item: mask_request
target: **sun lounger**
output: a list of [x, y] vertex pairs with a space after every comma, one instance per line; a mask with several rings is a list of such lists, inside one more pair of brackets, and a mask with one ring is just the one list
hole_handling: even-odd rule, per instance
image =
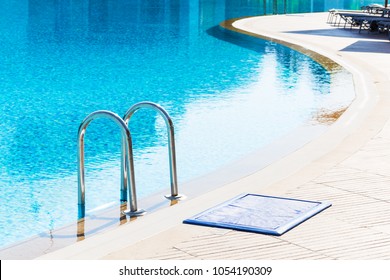
[[373, 4], [371, 5], [365, 6], [360, 10], [346, 10], [330, 9], [328, 17], [327, 22], [336, 26], [339, 26], [343, 24], [344, 28], [348, 27], [351, 29], [356, 26], [359, 30], [359, 34], [363, 30], [367, 30], [370, 32], [389, 32], [389, 40], [390, 38], [390, 9], [378, 4]]
[[[356, 10], [334, 9], [330, 9], [328, 15], [327, 23], [334, 24], [340, 26], [341, 22], [341, 20], [345, 20], [344, 27], [345, 27], [349, 24], [354, 24], [354, 18], [360, 17], [361, 15], [370, 16], [380, 16], [385, 17], [389, 15], [390, 11], [390, 9], [388, 9], [381, 5], [377, 4], [370, 4], [372, 5], [363, 6], [362, 5], [361, 10]], [[337, 22], [338, 19], [338, 24]]]
[[342, 12], [338, 12], [337, 15], [339, 19], [337, 26], [340, 26], [343, 19], [344, 24], [344, 28], [351, 27], [349, 28], [356, 27], [361, 27], [362, 23], [363, 23], [367, 20], [380, 18], [380, 16], [364, 13], [360, 13]]
[[334, 24], [338, 21], [336, 20], [339, 19], [339, 13], [367, 13], [366, 11], [360, 10], [352, 10], [334, 9], [330, 9], [328, 15], [327, 23]]
[[382, 20], [377, 22], [378, 27], [378, 31], [381, 32], [387, 32], [389, 37], [389, 41], [390, 39], [390, 31], [389, 33], [390, 27], [390, 18], [386, 19], [382, 19]]
[[335, 22], [335, 26], [336, 24], [340, 26], [343, 19], [344, 24], [344, 28], [347, 28], [349, 26], [352, 30], [352, 27], [359, 27], [359, 31], [360, 33], [362, 29], [366, 29], [370, 31], [377, 31], [378, 29], [377, 23], [380, 21], [387, 21], [388, 18], [389, 20], [389, 10], [385, 9], [384, 11], [383, 9], [381, 14], [355, 13], [357, 12], [351, 13], [353, 12], [338, 12], [336, 13], [339, 19], [338, 23]]
[[387, 8], [382, 5], [378, 4], [369, 4], [371, 5], [364, 6], [363, 5], [362, 10], [364, 10], [368, 12], [369, 13], [378, 14], [382, 14], [383, 10]]

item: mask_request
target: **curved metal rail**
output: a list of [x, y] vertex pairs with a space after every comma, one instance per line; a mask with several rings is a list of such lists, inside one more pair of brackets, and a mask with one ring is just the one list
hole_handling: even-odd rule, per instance
[[[159, 105], [155, 103], [145, 101], [138, 103], [134, 104], [126, 113], [123, 118], [123, 119], [127, 126], [130, 120], [130, 119], [136, 111], [142, 108], [149, 108], [154, 110], [160, 114], [163, 118], [166, 124], [167, 129], [168, 133], [168, 146], [169, 158], [170, 174], [171, 194], [164, 196], [168, 199], [173, 200], [179, 200], [184, 198], [184, 196], [178, 193], [177, 171], [176, 164], [176, 154], [174, 134], [174, 127], [173, 122], [168, 113]], [[126, 169], [122, 169], [122, 173], [124, 174], [126, 173]]]
[[85, 163], [84, 152], [84, 138], [88, 125], [94, 120], [98, 118], [106, 118], [115, 122], [121, 130], [122, 137], [121, 158], [121, 170], [127, 169], [125, 170], [129, 172], [121, 172], [121, 187], [120, 191], [121, 201], [127, 201], [127, 189], [129, 185], [130, 211], [132, 216], [143, 215], [144, 210], [137, 210], [137, 203], [135, 187], [134, 168], [132, 149], [132, 144], [131, 135], [126, 123], [116, 114], [109, 111], [101, 110], [92, 113], [85, 118], [81, 124], [78, 131], [78, 194], [79, 218], [85, 217], [85, 168], [84, 161]]

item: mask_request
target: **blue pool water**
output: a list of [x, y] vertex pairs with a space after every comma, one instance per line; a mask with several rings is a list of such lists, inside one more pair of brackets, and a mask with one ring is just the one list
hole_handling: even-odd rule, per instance
[[[74, 221], [77, 216], [77, 132], [79, 124], [87, 115], [96, 110], [110, 110], [122, 116], [134, 103], [146, 100], [158, 103], [168, 111], [175, 123], [179, 183], [204, 175], [262, 147], [312, 119], [322, 108], [337, 109], [347, 106], [354, 97], [350, 74], [341, 70], [330, 72], [304, 55], [282, 46], [262, 40], [244, 41], [223, 33], [216, 26], [224, 19], [262, 14], [260, 1], [218, 0], [183, 1], [143, 0], [71, 0], [67, 1], [33, 0], [0, 0], [0, 247], [24, 239], [40, 232], [55, 228]], [[86, 136], [86, 211], [119, 199], [119, 133], [116, 126], [105, 120], [96, 120], [89, 126]], [[137, 187], [138, 198], [169, 188], [169, 175], [165, 125], [163, 120], [153, 112], [139, 111], [134, 116], [130, 125], [133, 137]]]

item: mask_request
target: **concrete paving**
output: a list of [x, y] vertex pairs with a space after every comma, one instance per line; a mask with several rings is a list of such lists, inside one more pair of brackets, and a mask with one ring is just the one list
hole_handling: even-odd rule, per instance
[[[252, 259], [289, 259], [390, 259], [390, 76], [390, 43], [386, 34], [370, 34], [366, 31], [360, 32], [333, 26], [327, 23], [327, 12], [313, 14], [283, 15], [248, 18], [226, 23], [226, 28], [275, 41], [297, 49], [310, 55], [317, 53], [333, 60], [347, 69], [353, 74], [356, 91], [356, 98], [349, 108], [324, 134], [280, 160], [252, 174], [177, 205], [159, 210], [127, 224], [43, 256], [39, 259]], [[281, 236], [274, 236], [183, 224], [183, 220], [244, 192], [249, 192], [331, 202], [332, 206]]]

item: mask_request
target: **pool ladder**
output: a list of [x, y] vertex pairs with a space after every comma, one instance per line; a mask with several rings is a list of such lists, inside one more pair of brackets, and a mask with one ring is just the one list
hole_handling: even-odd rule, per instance
[[168, 146], [169, 158], [170, 174], [171, 194], [164, 196], [170, 200], [179, 200], [185, 197], [178, 193], [177, 173], [176, 164], [176, 155], [174, 135], [174, 128], [173, 123], [168, 113], [159, 105], [148, 101], [144, 101], [136, 104], [129, 108], [122, 119], [116, 114], [110, 111], [102, 110], [93, 112], [84, 119], [79, 128], [78, 133], [78, 208], [79, 218], [85, 217], [85, 177], [84, 138], [88, 125], [94, 120], [100, 118], [105, 118], [111, 120], [118, 125], [121, 131], [121, 174], [120, 201], [127, 201], [127, 191], [129, 198], [129, 209], [122, 212], [131, 217], [142, 216], [146, 211], [142, 209], [138, 209], [137, 203], [134, 165], [132, 141], [131, 134], [128, 125], [133, 114], [141, 108], [149, 108], [154, 110], [162, 116], [166, 124], [168, 132]]

